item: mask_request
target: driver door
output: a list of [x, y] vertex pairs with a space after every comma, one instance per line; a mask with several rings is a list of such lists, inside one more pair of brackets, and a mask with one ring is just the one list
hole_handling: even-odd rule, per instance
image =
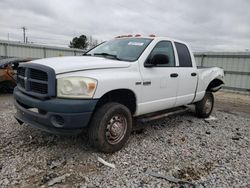
[[168, 41], [160, 41], [155, 45], [148, 58], [148, 62], [154, 55], [158, 54], [167, 55], [169, 60], [168, 62], [162, 62], [151, 67], [145, 67], [141, 67], [141, 74], [143, 82], [142, 85], [142, 102], [139, 107], [141, 114], [153, 112], [171, 108], [175, 106], [177, 90], [178, 90], [178, 77], [176, 77], [177, 70], [173, 46], [172, 42]]

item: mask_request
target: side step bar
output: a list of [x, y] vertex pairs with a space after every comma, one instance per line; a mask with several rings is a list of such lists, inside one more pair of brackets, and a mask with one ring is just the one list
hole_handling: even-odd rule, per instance
[[161, 111], [154, 113], [139, 117], [137, 117], [137, 121], [143, 123], [144, 123], [155, 120], [160, 119], [174, 115], [184, 113], [190, 110], [191, 109], [185, 106], [181, 106], [183, 107], [179, 107], [168, 110]]

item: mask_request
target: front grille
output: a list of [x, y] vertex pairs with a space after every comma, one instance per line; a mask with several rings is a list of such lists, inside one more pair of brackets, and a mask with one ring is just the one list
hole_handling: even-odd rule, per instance
[[19, 77], [18, 76], [18, 81], [19, 85], [23, 88], [25, 88], [25, 84], [24, 79], [23, 79]]
[[17, 74], [24, 77], [25, 75], [25, 68], [21, 67], [20, 67], [17, 72]]
[[33, 92], [44, 94], [47, 94], [48, 92], [48, 85], [46, 84], [34, 82], [30, 82], [30, 90]]
[[47, 73], [40, 70], [32, 69], [30, 69], [30, 78], [38, 80], [48, 81], [48, 77]]
[[48, 67], [40, 65], [29, 63], [31, 64], [22, 65], [18, 68], [17, 73], [17, 85], [20, 90], [32, 96], [40, 98], [49, 97], [55, 96], [55, 74], [54, 70]]

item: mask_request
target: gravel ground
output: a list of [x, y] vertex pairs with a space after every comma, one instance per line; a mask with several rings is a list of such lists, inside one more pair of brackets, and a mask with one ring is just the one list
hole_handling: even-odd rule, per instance
[[[207, 121], [196, 118], [192, 112], [182, 114], [145, 124], [144, 129], [133, 133], [127, 145], [120, 151], [111, 155], [96, 152], [89, 145], [87, 140], [84, 136], [70, 137], [56, 136], [33, 129], [25, 125], [20, 126], [13, 118], [14, 110], [11, 95], [0, 95], [0, 102], [0, 187], [72, 187], [193, 187], [189, 184], [176, 183], [150, 176], [146, 172], [151, 171], [169, 177], [173, 177], [193, 183], [198, 187], [250, 187], [250, 119], [249, 115], [250, 109], [249, 95], [229, 94], [222, 91], [216, 95], [217, 106], [212, 115], [216, 120]], [[116, 168], [111, 168], [96, 161], [98, 156], [110, 163], [115, 164]]]

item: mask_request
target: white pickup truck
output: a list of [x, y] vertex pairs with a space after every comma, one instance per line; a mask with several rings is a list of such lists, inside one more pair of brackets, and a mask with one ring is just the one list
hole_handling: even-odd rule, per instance
[[17, 81], [17, 86], [14, 91], [15, 105], [18, 112], [14, 115], [20, 124], [25, 123], [42, 130], [54, 133], [70, 134], [81, 133], [83, 128], [87, 128], [90, 142], [101, 152], [114, 152], [122, 148], [128, 139], [132, 128], [134, 118], [144, 117], [157, 112], [189, 104], [195, 104], [198, 117], [208, 117], [212, 111], [214, 102], [213, 93], [222, 88], [224, 73], [221, 68], [197, 68], [194, 57], [188, 45], [180, 41], [163, 37], [133, 37], [119, 37], [103, 43], [79, 57], [63, 57], [35, 60], [20, 66], [18, 70]]

